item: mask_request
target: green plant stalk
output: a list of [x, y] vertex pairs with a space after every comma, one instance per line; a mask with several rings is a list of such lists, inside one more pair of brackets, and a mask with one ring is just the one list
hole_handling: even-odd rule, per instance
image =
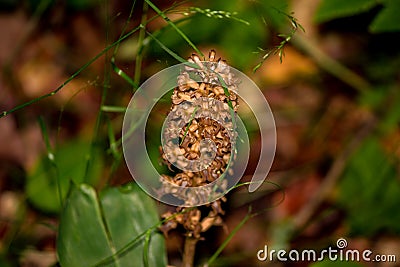
[[[119, 38], [123, 37], [130, 22], [133, 16], [134, 8], [136, 4], [136, 0], [133, 0], [133, 2], [131, 6], [130, 12], [126, 21], [124, 25], [120, 34]], [[118, 43], [115, 47], [114, 52], [113, 50], [112, 62], [114, 62], [116, 55], [118, 51], [119, 47], [120, 44]]]
[[114, 132], [111, 121], [110, 121], [109, 117], [106, 117], [108, 132], [108, 136], [110, 147], [107, 151], [107, 153], [111, 153], [113, 156], [113, 161], [110, 169], [109, 176], [107, 180], [107, 184], [109, 184], [111, 180], [111, 179], [119, 166], [121, 162], [122, 157], [122, 153], [118, 150], [118, 148], [114, 134]]
[[[132, 78], [116, 65], [115, 60], [115, 58], [119, 48], [119, 43], [115, 48], [111, 59], [111, 63], [113, 70], [116, 74], [120, 76], [132, 86], [132, 88], [137, 89], [138, 87], [137, 83], [136, 85]], [[124, 35], [129, 23], [131, 20], [133, 16], [134, 9], [136, 2], [136, 0], [134, 0], [132, 4], [130, 12], [128, 17], [125, 23], [121, 32], [120, 37], [121, 37]]]
[[143, 7], [141, 21], [140, 25], [142, 26], [140, 29], [139, 33], [138, 42], [138, 49], [136, 57], [135, 65], [134, 82], [137, 85], [139, 85], [141, 76], [141, 71], [143, 55], [143, 51], [144, 47], [143, 43], [145, 36], [146, 31], [145, 24], [146, 26], [148, 8], [148, 4], [145, 0], [143, 3]]
[[48, 133], [47, 128], [43, 119], [40, 115], [39, 119], [39, 123], [44, 140], [47, 152], [48, 157], [47, 157], [50, 162], [56, 173], [55, 180], [57, 186], [57, 190], [59, 201], [60, 208], [61, 207], [63, 207], [62, 191], [61, 186], [59, 179], [59, 170], [57, 165], [55, 161], [55, 157], [54, 152], [51, 146]]
[[149, 267], [149, 247], [151, 235], [152, 231], [150, 230], [149, 229], [146, 233], [143, 249], [143, 263], [145, 267]]
[[131, 85], [134, 91], [138, 88], [138, 84], [136, 84], [132, 78], [121, 69], [115, 64], [115, 57], [111, 58], [111, 65], [113, 69], [113, 70], [117, 75], [121, 77]]
[[[134, 90], [138, 89], [139, 85], [138, 83], [135, 83], [133, 79], [115, 64], [115, 59], [119, 46], [119, 44], [115, 47], [114, 51], [113, 56], [111, 59], [111, 64], [115, 73], [121, 77], [131, 85]], [[133, 15], [134, 7], [133, 9], [135, 2], [136, 4], [136, 0], [134, 0], [134, 2], [131, 8], [131, 10], [127, 20], [124, 26], [120, 36], [123, 36], [126, 29]], [[164, 10], [164, 13], [166, 13], [182, 3], [186, 2], [184, 1], [177, 3], [174, 4], [170, 7]], [[155, 18], [159, 16], [158, 15], [153, 17], [147, 21], [147, 17], [146, 20], [142, 21], [141, 25], [144, 26]], [[167, 28], [165, 27], [164, 27], [159, 30], [158, 30], [152, 34], [155, 36], [157, 35], [161, 32]], [[147, 37], [143, 39], [141, 48], [142, 47], [143, 48], [147, 45], [146, 41]], [[184, 18], [174, 22], [176, 24], [177, 24], [185, 20], [190, 19], [188, 18]], [[138, 71], [142, 71], [140, 67]], [[137, 67], [135, 70], [136, 71]]]
[[214, 254], [210, 257], [205, 266], [208, 267], [215, 261], [220, 254], [230, 241], [233, 237], [243, 226], [249, 219], [253, 217], [251, 213], [251, 207], [250, 205], [248, 213], [246, 215], [241, 221], [231, 232], [221, 245]]
[[299, 48], [305, 52], [323, 69], [327, 72], [336, 77], [353, 88], [360, 92], [368, 90], [372, 87], [369, 82], [346, 67], [337, 61], [333, 59], [327, 55], [310, 40], [307, 39], [303, 36], [298, 35], [293, 38], [292, 43]]
[[164, 45], [161, 41], [157, 39], [154, 35], [147, 31], [147, 33], [161, 48], [178, 61], [182, 63], [190, 63], [188, 62], [177, 54]]
[[102, 111], [105, 112], [110, 112], [121, 113], [125, 113], [126, 111], [126, 107], [119, 106], [115, 106], [103, 105], [101, 108]]
[[[110, 86], [110, 81], [111, 69], [109, 64], [110, 58], [109, 51], [105, 51], [104, 72], [104, 78], [102, 91], [99, 110], [97, 116], [92, 140], [89, 154], [86, 160], [85, 176], [83, 181], [88, 184], [88, 177], [89, 171], [92, 166], [92, 160], [95, 156], [96, 143], [98, 139], [100, 127], [102, 122], [103, 114], [102, 107], [105, 103], [107, 96], [108, 89]], [[108, 10], [107, 6], [109, 2], [106, 0], [104, 4], [106, 8], [105, 7], [106, 24], [105, 29], [106, 27], [106, 37], [105, 35], [106, 47], [110, 46], [109, 45], [109, 30], [110, 24]]]
[[203, 57], [204, 57], [204, 55], [184, 33], [167, 17], [164, 12], [163, 12], [149, 0], [145, 0], [153, 10], [167, 22], [172, 28], [176, 30], [176, 31], [195, 51]]

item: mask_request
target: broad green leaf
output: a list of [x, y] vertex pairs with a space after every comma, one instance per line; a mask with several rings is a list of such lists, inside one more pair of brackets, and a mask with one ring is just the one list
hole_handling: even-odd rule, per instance
[[322, 0], [318, 9], [315, 15], [315, 20], [317, 23], [321, 23], [329, 21], [334, 19], [356, 15], [367, 11], [378, 5], [381, 2], [377, 0]]
[[397, 177], [396, 169], [392, 165], [387, 156], [376, 139], [370, 138], [364, 142], [351, 158], [340, 183], [340, 190], [338, 202], [347, 212], [347, 221], [351, 234], [360, 235], [371, 236], [381, 231], [392, 233], [400, 233], [400, 213], [395, 212], [400, 205], [400, 182]]
[[66, 202], [65, 208], [62, 213], [59, 228], [59, 234], [57, 242], [57, 254], [62, 267], [76, 267], [83, 266], [88, 267], [94, 264], [100, 260], [115, 253], [115, 248], [110, 240], [102, 218], [101, 209], [95, 191], [88, 185], [83, 184], [78, 188], [74, 188]]
[[[108, 229], [115, 245], [118, 251], [122, 248], [137, 236], [143, 233], [156, 224], [159, 220], [157, 211], [153, 200], [140, 189], [137, 185], [132, 183], [120, 188], [108, 188], [100, 194], [101, 198], [101, 202]], [[166, 266], [166, 262], [164, 241], [161, 234], [153, 234], [151, 238], [148, 256], [149, 266]], [[128, 254], [120, 259], [121, 266], [142, 266], [143, 244], [131, 250]]]
[[[105, 266], [128, 267], [133, 266], [137, 267], [146, 266], [143, 259], [148, 258], [148, 266], [166, 266], [166, 252], [163, 237], [158, 233], [151, 233], [151, 227], [157, 224], [159, 220], [153, 200], [149, 197], [135, 184], [129, 184], [120, 188], [108, 188], [101, 192], [99, 198], [90, 186], [83, 184], [73, 189], [67, 201], [61, 217], [57, 246], [57, 254], [62, 267], [76, 267]], [[151, 234], [147, 250], [148, 254], [144, 256], [145, 244], [145, 239], [140, 237], [136, 243], [131, 242], [147, 231]]]
[[[100, 176], [100, 172], [102, 168], [102, 162], [100, 158], [96, 157], [92, 159], [92, 163], [85, 179], [87, 160], [90, 150], [90, 142], [84, 142], [80, 140], [76, 140], [65, 144], [56, 150], [54, 155], [43, 157], [32, 171], [28, 174], [26, 190], [29, 201], [35, 206], [40, 209], [47, 212], [59, 212], [61, 208], [59, 190], [60, 192], [62, 201], [68, 193], [71, 181], [77, 184], [84, 182], [84, 181], [93, 184], [97, 181]], [[52, 163], [49, 157], [55, 157]]]
[[373, 21], [370, 26], [370, 31], [374, 33], [389, 32], [393, 32], [400, 31], [400, 24], [398, 21], [398, 16], [400, 13], [400, 1], [396, 0], [388, 0], [390, 1], [385, 1], [385, 6], [381, 12], [377, 15]]

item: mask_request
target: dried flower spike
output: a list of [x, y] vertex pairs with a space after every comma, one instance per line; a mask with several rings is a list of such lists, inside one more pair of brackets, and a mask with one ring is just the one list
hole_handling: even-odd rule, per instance
[[[163, 174], [161, 179], [164, 185], [161, 191], [162, 195], [172, 195], [177, 198], [184, 199], [180, 191], [170, 185], [173, 184], [182, 187], [197, 187], [206, 185], [216, 180], [226, 171], [232, 172], [231, 152], [235, 141], [231, 137], [228, 130], [217, 121], [207, 117], [197, 117], [192, 119], [179, 130], [179, 148], [171, 155], [162, 154], [165, 164], [173, 163], [185, 167], [185, 159], [192, 160], [199, 160], [202, 154], [208, 152], [201, 149], [201, 141], [209, 138], [216, 146], [215, 156], [208, 166], [200, 171], [183, 171], [172, 177]], [[194, 54], [187, 60], [200, 68], [187, 67], [177, 78], [178, 86], [173, 90], [171, 111], [181, 112], [178, 106], [186, 101], [193, 102], [203, 98], [210, 99], [209, 103], [202, 103], [222, 120], [229, 116], [229, 106], [233, 107], [234, 112], [238, 110], [237, 81], [226, 62], [216, 57], [216, 52], [211, 50], [207, 59], [201, 60], [199, 56]], [[186, 230], [186, 235], [196, 238], [200, 238], [200, 233], [206, 231], [213, 225], [222, 225], [222, 220], [220, 216], [224, 213], [220, 204], [227, 199], [223, 197], [205, 206], [208, 211], [202, 212], [197, 208], [192, 208], [183, 212], [187, 208], [177, 208], [178, 214], [171, 221], [164, 224], [161, 228], [165, 233], [181, 224]], [[226, 190], [227, 185], [225, 181], [219, 184], [222, 191]], [[222, 101], [224, 107], [218, 107], [212, 100]], [[193, 196], [193, 198], [200, 197], [206, 198], [213, 192], [204, 192], [204, 196]], [[170, 216], [171, 211], [163, 215], [165, 219]], [[169, 134], [177, 138], [172, 130]], [[201, 79], [193, 79], [193, 74]], [[170, 146], [174, 144], [165, 144]]]

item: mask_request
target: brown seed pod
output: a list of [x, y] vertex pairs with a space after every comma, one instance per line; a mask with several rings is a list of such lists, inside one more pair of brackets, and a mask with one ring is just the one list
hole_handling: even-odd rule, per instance
[[[208, 167], [198, 172], [183, 171], [172, 177], [163, 175], [162, 178], [164, 186], [159, 194], [171, 194], [179, 198], [180, 191], [172, 188], [171, 183], [183, 187], [196, 187], [208, 184], [216, 180], [226, 171], [232, 173], [232, 169], [226, 170], [234, 164], [230, 162], [233, 144], [227, 129], [217, 121], [207, 117], [194, 118], [179, 131], [180, 146], [171, 160], [177, 162], [182, 161], [183, 157], [190, 160], [198, 160], [203, 152], [200, 145], [201, 141], [208, 138], [216, 145], [216, 155]], [[171, 97], [172, 102], [171, 111], [175, 111], [179, 105], [185, 101], [193, 101], [200, 98], [216, 99], [224, 103], [225, 108], [221, 108], [211, 103], [203, 103], [207, 109], [216, 114], [223, 120], [230, 117], [228, 106], [232, 106], [235, 113], [238, 109], [237, 82], [225, 60], [216, 59], [216, 52], [211, 49], [207, 60], [201, 60], [199, 56], [194, 54], [187, 60], [200, 68], [188, 66], [177, 78], [177, 85]], [[184, 227], [189, 235], [199, 238], [201, 232], [205, 231], [213, 225], [221, 225], [222, 221], [220, 217], [224, 212], [220, 202], [225, 201], [225, 197], [205, 205], [211, 209], [205, 217], [198, 208], [194, 208], [173, 218], [173, 223], [166, 223], [161, 227], [164, 232], [176, 228], [179, 223]], [[194, 81], [188, 73], [194, 73], [201, 78], [200, 81]], [[211, 192], [204, 192], [205, 196], [190, 196], [194, 198], [207, 198]], [[226, 190], [227, 180], [220, 183], [221, 190]], [[166, 155], [162, 154], [165, 163], [169, 165]], [[183, 211], [187, 208], [178, 208], [177, 211]], [[190, 197], [186, 204], [190, 205]], [[162, 215], [165, 219], [168, 214]], [[221, 77], [224, 83], [220, 82]]]

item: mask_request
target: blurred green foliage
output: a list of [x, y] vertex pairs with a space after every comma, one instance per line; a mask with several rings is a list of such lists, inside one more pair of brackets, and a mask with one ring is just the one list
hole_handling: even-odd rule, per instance
[[[64, 144], [57, 149], [54, 155], [50, 153], [39, 160], [36, 166], [32, 171], [28, 173], [26, 188], [27, 196], [30, 202], [36, 207], [46, 212], [59, 212], [61, 209], [60, 200], [63, 201], [67, 195], [71, 184], [73, 183], [78, 184], [85, 182], [94, 185], [98, 182], [103, 170], [103, 162], [99, 151], [92, 154], [91, 163], [88, 165], [89, 169], [87, 169], [87, 161], [90, 156], [91, 147], [90, 142], [86, 142], [82, 140], [73, 140]], [[61, 190], [61, 200], [59, 195]]]
[[367, 12], [375, 8], [379, 8], [378, 14], [375, 17], [369, 26], [369, 30], [373, 33], [389, 32], [400, 31], [400, 25], [398, 22], [398, 15], [400, 11], [400, 1], [394, 0], [355, 0], [351, 1], [345, 0], [323, 0], [320, 5], [315, 15], [315, 19], [317, 23], [323, 23], [334, 19], [348, 17]]
[[363, 142], [362, 146], [352, 155], [339, 186], [339, 197], [338, 202], [340, 206], [344, 208], [347, 213], [346, 219], [351, 235], [372, 236], [379, 233], [385, 233], [400, 234], [400, 215], [397, 211], [400, 206], [400, 182], [397, 178], [397, 172], [389, 158], [383, 150], [377, 139], [370, 138]]

